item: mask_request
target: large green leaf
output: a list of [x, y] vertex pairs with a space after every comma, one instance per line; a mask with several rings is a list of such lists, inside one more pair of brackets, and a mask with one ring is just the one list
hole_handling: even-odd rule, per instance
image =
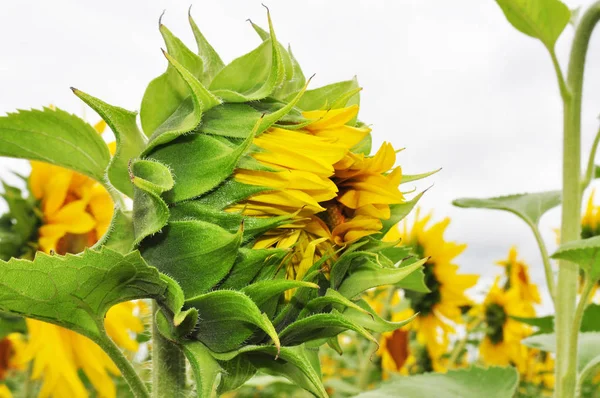
[[164, 303], [168, 285], [154, 267], [148, 266], [137, 251], [124, 255], [108, 249], [97, 251], [88, 249], [79, 255], [53, 256], [38, 252], [34, 260], [12, 259], [6, 262], [0, 260], [0, 311], [10, 312], [52, 323], [68, 328], [94, 339], [100, 339], [103, 334], [103, 320], [110, 307], [121, 302], [143, 298], [152, 298]]
[[225, 352], [238, 349], [246, 340], [256, 332], [258, 328], [265, 332], [279, 350], [280, 342], [276, 331], [266, 314], [262, 313], [254, 301], [247, 295], [241, 292], [225, 290], [217, 290], [188, 299], [185, 304], [198, 309], [201, 319], [193, 333], [196, 338], [214, 352]]
[[559, 0], [496, 0], [510, 23], [518, 30], [527, 35], [539, 39], [552, 52], [557, 39], [569, 22], [571, 17], [571, 12], [569, 8]]
[[397, 378], [395, 381], [382, 384], [379, 388], [358, 395], [354, 398], [430, 398], [434, 397], [455, 398], [503, 398], [514, 397], [518, 384], [518, 372], [512, 367], [491, 367], [486, 369], [474, 366], [467, 369], [451, 370], [445, 374], [437, 373], [430, 373], [414, 376]]
[[[583, 332], [579, 334], [578, 343], [578, 349], [577, 368], [578, 372], [581, 372], [587, 368], [600, 364], [600, 332]], [[533, 348], [548, 352], [556, 352], [556, 335], [553, 333], [535, 335], [522, 340], [522, 343], [527, 346]]]
[[78, 117], [61, 110], [45, 108], [41, 110], [19, 111], [0, 118], [0, 156], [14, 157], [41, 161], [68, 168], [88, 176], [100, 182], [104, 182], [104, 174], [110, 160], [110, 154], [107, 146], [97, 132], [88, 124]]
[[453, 204], [456, 206], [466, 208], [477, 208], [494, 209], [508, 211], [516, 215], [521, 218], [529, 224], [533, 226], [537, 225], [542, 215], [549, 210], [561, 204], [561, 191], [549, 191], [545, 192], [526, 194], [520, 194], [490, 198], [485, 199], [469, 198], [454, 199]]
[[586, 272], [587, 276], [595, 281], [600, 280], [600, 236], [587, 239], [571, 241], [561, 245], [551, 257], [555, 259], [566, 260], [577, 264]]
[[230, 233], [217, 225], [197, 220], [186, 220], [184, 221], [173, 221], [163, 228], [162, 233], [156, 235], [146, 241], [141, 249], [143, 256], [150, 264], [155, 266], [162, 272], [172, 277], [181, 285], [186, 297], [193, 297], [204, 293], [215, 287], [230, 271], [236, 259], [242, 236], [241, 228], [234, 234]]
[[88, 105], [98, 113], [111, 129], [115, 135], [117, 145], [115, 153], [110, 163], [107, 174], [109, 180], [114, 187], [128, 196], [133, 198], [133, 186], [130, 180], [128, 172], [128, 165], [131, 160], [138, 157], [146, 145], [146, 137], [139, 129], [136, 121], [137, 113], [128, 111], [124, 109], [110, 105], [77, 89], [72, 89], [74, 93]]
[[210, 85], [210, 90], [227, 102], [244, 102], [263, 99], [269, 96], [284, 81], [285, 73], [282, 55], [276, 39], [269, 12], [268, 14], [269, 26], [271, 39], [264, 41], [259, 47], [247, 54], [236, 59], [226, 66], [215, 76]]

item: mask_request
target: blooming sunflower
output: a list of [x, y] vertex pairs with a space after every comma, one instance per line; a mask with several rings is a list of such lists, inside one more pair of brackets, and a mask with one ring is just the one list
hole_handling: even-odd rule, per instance
[[404, 199], [398, 188], [401, 178], [401, 168], [394, 168], [397, 156], [390, 143], [385, 143], [373, 157], [352, 151], [370, 132], [370, 128], [353, 126], [351, 121], [356, 119], [359, 109], [357, 104], [345, 108], [304, 112], [303, 116], [310, 121], [305, 127], [293, 131], [274, 127], [254, 139], [253, 144], [257, 149], [251, 156], [262, 165], [259, 169], [238, 168], [235, 173], [235, 179], [243, 184], [266, 187], [267, 191], [256, 194], [230, 208], [255, 217], [284, 216], [291, 217], [289, 223], [267, 233], [257, 239], [254, 248], [294, 248], [288, 258], [287, 275], [289, 279], [301, 279], [309, 268], [323, 256], [335, 256], [335, 251], [361, 238], [379, 232], [382, 227], [381, 220], [390, 218], [390, 204], [401, 203]]
[[396, 241], [401, 239], [403, 245], [410, 245], [419, 257], [429, 259], [424, 265], [425, 283], [430, 292], [424, 293], [406, 290], [405, 297], [410, 300], [411, 314], [420, 313], [408, 326], [417, 332], [417, 337], [420, 342], [427, 345], [431, 357], [438, 358], [445, 353], [449, 343], [448, 335], [455, 331], [450, 322], [463, 323], [461, 308], [472, 304], [471, 300], [465, 295], [465, 291], [475, 285], [478, 280], [478, 275], [458, 274], [458, 266], [452, 262], [467, 246], [444, 240], [444, 233], [450, 222], [448, 218], [429, 227], [427, 225], [431, 219], [431, 214], [420, 219], [418, 209], [416, 217], [410, 232], [405, 221], [402, 232], [397, 228], [393, 228], [383, 240], [390, 241]]
[[518, 254], [516, 248], [512, 247], [509, 252], [508, 259], [497, 262], [497, 264], [504, 267], [506, 279], [505, 278], [504, 290], [507, 291], [513, 288], [518, 292], [518, 294], [524, 305], [531, 306], [531, 310], [533, 310], [533, 305], [542, 303], [537, 286], [531, 282], [527, 265], [522, 261], [518, 259]]
[[[77, 253], [97, 242], [107, 230], [113, 213], [113, 202], [108, 192], [97, 182], [73, 171], [45, 163], [32, 161], [29, 188], [32, 195], [38, 200], [41, 220], [37, 241], [38, 249], [48, 253]], [[28, 338], [16, 360], [21, 365], [32, 362], [32, 380], [44, 379], [39, 397], [88, 397], [88, 392], [78, 373], [82, 369], [100, 397], [116, 397], [116, 388], [111, 376], [120, 375], [119, 371], [107, 355], [96, 344], [86, 337], [55, 325], [32, 319], [27, 319]], [[138, 344], [131, 333], [141, 333], [145, 329], [140, 318], [134, 314], [144, 309], [143, 303], [126, 302], [112, 307], [107, 314], [105, 324], [107, 333], [121, 347], [132, 352], [138, 351]], [[100, 134], [104, 129], [106, 124], [100, 123], [95, 126]]]
[[522, 339], [526, 337], [531, 333], [531, 329], [526, 325], [511, 318], [511, 316], [526, 317], [535, 317], [535, 311], [521, 300], [520, 293], [517, 289], [504, 290], [500, 287], [498, 277], [491, 288], [482, 305], [478, 308], [474, 308], [474, 313], [478, 312], [485, 325], [485, 335], [479, 347], [482, 359], [488, 364], [502, 366], [515, 365], [520, 372], [524, 371], [527, 365], [527, 348], [520, 343]]

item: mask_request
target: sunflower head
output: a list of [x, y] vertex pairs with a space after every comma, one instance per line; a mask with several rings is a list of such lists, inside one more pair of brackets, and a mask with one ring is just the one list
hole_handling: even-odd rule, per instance
[[[169, 311], [160, 312], [162, 331], [178, 343], [198, 342], [217, 355], [250, 346], [296, 347], [306, 342], [331, 338], [348, 328], [373, 339], [365, 327], [372, 311], [366, 304], [361, 308], [351, 301], [367, 289], [387, 283], [396, 283], [421, 266], [419, 262], [401, 264], [381, 253], [391, 245], [381, 243], [381, 237], [417, 202], [407, 203], [399, 187], [403, 176], [393, 146], [386, 142], [371, 156], [371, 128], [358, 120], [360, 87], [355, 79], [311, 90], [295, 57], [278, 42], [270, 18], [268, 32], [253, 25], [262, 42], [255, 50], [225, 65], [190, 18], [199, 49], [199, 55], [189, 49], [163, 25], [159, 26], [167, 47], [168, 70], [149, 84], [141, 105], [141, 125], [148, 140], [127, 167], [133, 188], [133, 218], [134, 244], [146, 261], [177, 282], [185, 299], [186, 321], [175, 319]], [[236, 312], [248, 315], [232, 319], [224, 302], [231, 302]], [[76, 90], [76, 93], [92, 106], [96, 100]], [[241, 357], [252, 364], [256, 355], [249, 351]], [[196, 322], [199, 313], [205, 322]]]

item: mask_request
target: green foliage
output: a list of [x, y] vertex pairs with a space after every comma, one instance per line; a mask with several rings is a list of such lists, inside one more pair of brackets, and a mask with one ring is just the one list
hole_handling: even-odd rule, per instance
[[356, 398], [384, 398], [388, 397], [403, 398], [428, 398], [433, 397], [456, 398], [504, 398], [514, 396], [518, 383], [518, 374], [515, 368], [509, 367], [505, 368], [497, 367], [484, 368], [476, 367], [465, 369], [448, 371], [446, 374], [432, 373], [400, 378], [395, 381], [382, 384], [378, 389], [357, 395]]
[[107, 146], [97, 132], [88, 124], [76, 116], [59, 109], [44, 108], [44, 110], [19, 111], [0, 118], [0, 156], [20, 158], [41, 161], [68, 168], [88, 176], [100, 182], [104, 182], [104, 174], [110, 160], [110, 156]]
[[571, 12], [567, 6], [559, 0], [496, 0], [510, 23], [518, 30], [527, 35], [539, 39], [552, 53], [557, 39], [569, 22], [571, 17]]
[[541, 216], [549, 210], [561, 204], [561, 191], [549, 191], [545, 192], [528, 194], [520, 194], [498, 197], [484, 199], [470, 198], [455, 199], [452, 203], [456, 206], [466, 208], [477, 208], [502, 210], [510, 212], [518, 216], [530, 225], [535, 226], [539, 223]]
[[570, 261], [580, 266], [586, 273], [588, 277], [595, 281], [600, 280], [600, 236], [587, 239], [573, 241], [562, 244], [552, 256], [552, 258]]
[[8, 260], [12, 257], [24, 257], [28, 258], [32, 257], [36, 247], [31, 242], [35, 241], [35, 237], [40, 220], [34, 211], [35, 206], [35, 202], [33, 198], [24, 198], [21, 190], [3, 183], [4, 192], [1, 196], [5, 201], [8, 206], [8, 212], [0, 217], [0, 260]]
[[131, 160], [138, 157], [146, 145], [146, 138], [139, 129], [136, 121], [137, 113], [128, 111], [124, 109], [110, 105], [77, 89], [72, 89], [74, 93], [88, 105], [98, 113], [111, 129], [115, 135], [117, 145], [116, 151], [110, 163], [107, 173], [109, 180], [114, 187], [128, 196], [133, 198], [133, 186], [129, 178], [128, 171], [128, 165]]
[[[589, 367], [594, 367], [600, 364], [600, 332], [583, 332], [579, 334], [578, 345], [578, 351], [577, 370], [580, 372]], [[544, 351], [555, 353], [556, 351], [556, 336], [553, 332], [548, 334], [541, 334], [524, 339], [522, 342], [526, 346]]]

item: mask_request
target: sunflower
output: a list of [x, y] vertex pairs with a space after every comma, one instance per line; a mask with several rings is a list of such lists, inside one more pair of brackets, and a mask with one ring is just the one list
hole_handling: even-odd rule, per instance
[[[403, 197], [398, 188], [401, 178], [401, 168], [394, 168], [396, 154], [391, 145], [386, 142], [373, 157], [351, 151], [355, 146], [368, 136], [370, 128], [351, 126], [359, 111], [358, 104], [346, 108], [305, 112], [302, 116], [311, 121], [301, 129], [291, 130], [274, 127], [252, 140], [256, 149], [252, 156], [262, 167], [250, 169], [241, 168], [236, 170], [234, 179], [245, 184], [266, 187], [266, 191], [253, 195], [243, 202], [231, 207], [229, 211], [240, 211], [244, 214], [258, 217], [277, 216], [290, 216], [290, 222], [261, 236], [255, 243], [254, 248], [272, 248], [293, 249], [288, 257], [287, 278], [300, 279], [315, 262], [324, 257], [335, 259], [336, 251], [366, 236], [378, 233], [382, 227], [382, 220], [390, 217], [390, 204], [403, 202]], [[324, 266], [326, 272], [328, 264], [326, 260]]]
[[581, 225], [582, 229], [581, 234], [581, 238], [585, 239], [600, 235], [600, 206], [594, 205], [595, 189], [591, 193], [586, 206], [586, 209], [581, 221]]
[[494, 283], [481, 306], [473, 312], [479, 312], [479, 316], [483, 321], [485, 328], [485, 334], [479, 348], [481, 357], [487, 364], [503, 366], [514, 365], [522, 374], [527, 366], [527, 348], [520, 343], [522, 339], [526, 337], [531, 333], [531, 329], [526, 325], [511, 318], [511, 316], [524, 317], [532, 317], [536, 315], [534, 309], [522, 301], [519, 290], [512, 288], [508, 290], [501, 289], [498, 277]]
[[393, 228], [383, 239], [390, 242], [401, 239], [403, 245], [410, 245], [420, 258], [428, 258], [423, 270], [425, 274], [425, 283], [431, 292], [425, 293], [406, 290], [405, 297], [409, 300], [412, 311], [419, 314], [408, 326], [416, 331], [418, 341], [427, 346], [431, 358], [438, 358], [445, 354], [449, 343], [448, 336], [454, 332], [454, 328], [450, 322], [463, 323], [462, 308], [472, 304], [471, 300], [465, 295], [465, 291], [475, 285], [478, 280], [478, 275], [458, 274], [458, 266], [452, 262], [467, 246], [444, 240], [444, 234], [450, 222], [448, 218], [429, 227], [427, 225], [431, 219], [431, 214], [420, 219], [418, 209], [414, 223], [409, 232], [406, 221], [401, 232], [398, 228]]
[[20, 370], [21, 368], [18, 363], [18, 359], [22, 352], [23, 344], [21, 336], [15, 333], [12, 333], [0, 340], [0, 398], [12, 398], [11, 390], [3, 383], [7, 376], [11, 371]]
[[[37, 242], [38, 249], [48, 253], [77, 253], [97, 242], [108, 229], [113, 212], [113, 202], [108, 192], [96, 181], [70, 170], [40, 162], [31, 162], [32, 169], [29, 179], [29, 191], [38, 201], [41, 220]], [[39, 397], [88, 397], [88, 392], [78, 372], [82, 370], [100, 397], [116, 397], [116, 388], [112, 377], [121, 374], [113, 362], [96, 344], [86, 337], [55, 325], [32, 319], [26, 319], [28, 338], [16, 360], [22, 366], [32, 361], [32, 380], [43, 379]], [[144, 311], [143, 303], [128, 302], [116, 305], [109, 310], [105, 319], [105, 328], [110, 337], [121, 347], [131, 352], [138, 351], [138, 344], [131, 334], [143, 332], [144, 326], [140, 318], [134, 314]], [[106, 124], [100, 123], [95, 126], [100, 134], [104, 129]]]
[[513, 288], [518, 292], [519, 297], [525, 305], [531, 306], [532, 311], [534, 304], [541, 304], [541, 298], [537, 286], [533, 283], [531, 281], [529, 274], [528, 267], [525, 263], [518, 259], [518, 254], [516, 248], [512, 247], [509, 252], [508, 259], [497, 262], [497, 264], [504, 267], [506, 279], [505, 278], [504, 290], [507, 291]]

